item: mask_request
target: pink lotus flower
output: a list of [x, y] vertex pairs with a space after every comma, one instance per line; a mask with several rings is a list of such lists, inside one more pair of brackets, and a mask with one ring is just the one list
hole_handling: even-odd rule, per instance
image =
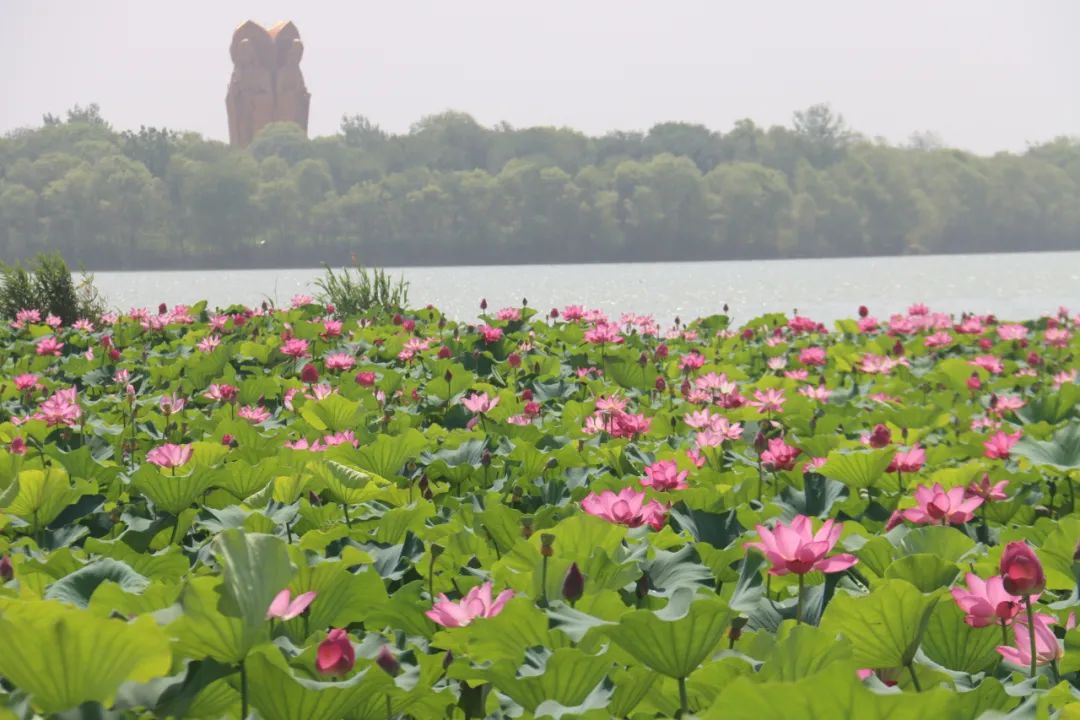
[[599, 323], [585, 333], [584, 337], [585, 341], [591, 344], [619, 344], [625, 341], [620, 333], [617, 326], [604, 323]]
[[801, 450], [795, 447], [786, 444], [783, 438], [773, 438], [768, 441], [768, 448], [761, 453], [761, 463], [773, 471], [788, 470], [793, 469], [796, 458], [801, 454]]
[[15, 376], [13, 380], [16, 388], [20, 392], [34, 389], [38, 384], [38, 375], [26, 373]]
[[640, 481], [643, 486], [650, 487], [662, 491], [667, 490], [684, 489], [688, 487], [686, 480], [689, 471], [679, 471], [676, 463], [671, 460], [662, 460], [647, 466], [644, 470], [646, 477]]
[[15, 436], [10, 442], [8, 448], [9, 452], [14, 455], [21, 455], [25, 454], [27, 447], [25, 440], [20, 436]]
[[1010, 341], [1021, 340], [1025, 338], [1028, 332], [1026, 326], [1015, 324], [1003, 324], [998, 326], [996, 331], [998, 336], [1001, 340]]
[[935, 348], [947, 346], [953, 341], [953, 337], [948, 332], [942, 331], [938, 331], [924, 338], [924, 345], [928, 348]]
[[1002, 577], [995, 576], [984, 581], [972, 572], [966, 575], [967, 588], [955, 587], [951, 589], [951, 593], [960, 609], [965, 612], [965, 622], [972, 627], [979, 628], [996, 624], [1009, 625], [1022, 609], [1022, 598], [1011, 594], [1004, 590]]
[[203, 396], [209, 399], [224, 402], [231, 402], [236, 399], [238, 391], [237, 387], [227, 384], [211, 384], [205, 392]]
[[362, 386], [368, 387], [373, 386], [377, 378], [376, 373], [368, 371], [360, 371], [355, 377], [355, 382]]
[[521, 312], [519, 308], [513, 307], [499, 309], [496, 314], [496, 319], [502, 321], [517, 321], [521, 320]]
[[462, 399], [462, 404], [471, 412], [477, 414], [485, 414], [497, 406], [500, 400], [499, 396], [490, 397], [485, 393], [475, 393]]
[[1001, 374], [1004, 370], [1004, 364], [1000, 359], [992, 355], [976, 356], [969, 364], [984, 369], [992, 374]]
[[335, 370], [346, 371], [352, 368], [355, 364], [355, 360], [351, 355], [341, 352], [331, 354], [326, 357], [324, 362], [325, 366], [328, 370]]
[[946, 491], [936, 482], [932, 489], [920, 484], [913, 494], [919, 507], [904, 510], [902, 514], [905, 519], [916, 524], [962, 524], [971, 520], [975, 511], [983, 502], [982, 498], [967, 496], [963, 487], [958, 486]]
[[[1044, 614], [1035, 614], [1034, 619], [1035, 657], [1035, 665], [1045, 665], [1055, 661], [1063, 656], [1063, 650], [1050, 626], [1056, 622], [1056, 617]], [[1013, 624], [1014, 642], [1016, 647], [998, 646], [995, 650], [1008, 662], [1019, 667], [1030, 667], [1032, 660], [1030, 647], [1032, 632], [1027, 625], [1026, 618], [1022, 616]]]
[[760, 390], [754, 390], [754, 400], [748, 403], [751, 406], [757, 408], [760, 414], [764, 414], [774, 412], [781, 412], [785, 401], [784, 390], [776, 388], [770, 388], [764, 391]]
[[486, 582], [469, 590], [459, 603], [451, 601], [441, 592], [439, 598], [425, 615], [439, 625], [450, 628], [463, 627], [468, 625], [478, 618], [490, 618], [499, 615], [505, 605], [513, 596], [513, 591], [508, 588], [492, 599], [492, 582]]
[[808, 398], [823, 403], [828, 402], [832, 392], [823, 385], [817, 386], [804, 386], [799, 388], [798, 392]]
[[275, 597], [267, 610], [266, 619], [275, 618], [284, 621], [290, 620], [301, 615], [317, 596], [316, 592], [310, 591], [299, 594], [295, 599], [291, 599], [291, 591], [287, 588], [280, 591]]
[[812, 346], [802, 349], [799, 355], [799, 362], [805, 365], [823, 367], [827, 361], [825, 349], [819, 346]]
[[342, 322], [332, 319], [327, 319], [323, 321], [324, 330], [320, 335], [323, 339], [327, 339], [341, 336], [343, 328]]
[[1004, 489], [1008, 486], [1008, 480], [1002, 480], [992, 485], [988, 476], [985, 472], [980, 482], [971, 481], [965, 489], [965, 494], [969, 497], [978, 497], [987, 502], [994, 500], [1003, 500], [1008, 499]]
[[809, 473], [816, 472], [827, 463], [827, 457], [812, 457], [810, 460], [803, 464], [802, 471], [804, 474]]
[[924, 449], [917, 445], [906, 451], [900, 450], [895, 454], [890, 464], [887, 468], [887, 472], [916, 472], [922, 468], [925, 463], [926, 458]]
[[1003, 552], [1000, 563], [1000, 570], [1005, 590], [1010, 593], [1023, 596], [1032, 596], [1040, 594], [1044, 590], [1046, 582], [1044, 570], [1038, 557], [1026, 543], [1019, 541], [1014, 541], [1007, 544]]
[[305, 357], [309, 354], [309, 345], [308, 341], [298, 338], [290, 338], [280, 346], [280, 351], [285, 355], [297, 359]]
[[623, 525], [633, 528], [647, 524], [655, 530], [660, 530], [666, 522], [666, 509], [656, 500], [645, 502], [646, 496], [645, 492], [638, 492], [630, 488], [624, 488], [617, 494], [607, 489], [599, 494], [591, 493], [582, 500], [582, 507], [587, 513], [604, 519], [612, 523]]
[[314, 302], [314, 298], [312, 296], [304, 294], [297, 294], [291, 297], [291, 308], [299, 308]]
[[478, 329], [486, 343], [490, 344], [498, 342], [503, 336], [503, 330], [500, 328], [494, 327], [484, 324], [479, 327]]
[[210, 353], [220, 346], [221, 341], [219, 337], [216, 335], [211, 334], [201, 340], [196, 346], [199, 351], [205, 353]]
[[81, 418], [81, 409], [77, 402], [76, 388], [72, 387], [56, 391], [52, 396], [40, 404], [33, 416], [34, 418], [43, 420], [50, 426], [56, 426], [61, 425], [72, 426]]
[[873, 429], [870, 433], [862, 437], [863, 442], [873, 448], [880, 449], [888, 446], [892, 441], [890, 429], [886, 425], [879, 423]]
[[338, 676], [345, 675], [355, 666], [355, 651], [346, 631], [340, 628], [335, 628], [330, 630], [327, 636], [319, 645], [317, 650], [316, 667], [317, 671], [323, 675]]
[[174, 394], [162, 395], [159, 399], [159, 407], [163, 413], [170, 415], [178, 413], [182, 411], [186, 404], [186, 400], [182, 397]]
[[174, 468], [179, 467], [187, 463], [191, 458], [193, 450], [190, 444], [179, 445], [170, 443], [155, 448], [147, 453], [146, 460], [151, 463], [164, 468]]
[[46, 336], [39, 341], [36, 346], [36, 355], [48, 355], [59, 356], [65, 344], [60, 342], [53, 336]]
[[841, 572], [857, 564], [857, 558], [849, 553], [826, 557], [838, 540], [842, 530], [842, 524], [835, 524], [832, 519], [827, 520], [817, 532], [813, 532], [810, 518], [803, 515], [796, 515], [789, 526], [779, 521], [773, 531], [763, 525], [755, 526], [761, 541], [746, 543], [745, 547], [757, 549], [765, 555], [772, 565], [769, 574], [780, 576], [790, 573], [803, 574], [816, 570], [825, 573]]
[[1013, 433], [1007, 433], [1000, 431], [988, 438], [983, 444], [985, 449], [984, 453], [985, 457], [992, 459], [1008, 459], [1010, 455], [1010, 451], [1021, 438], [1022, 431], [1018, 430]]
[[681, 370], [688, 371], [701, 368], [705, 362], [705, 358], [699, 353], [693, 351], [682, 356], [679, 361], [679, 366]]
[[260, 406], [244, 405], [237, 410], [237, 416], [243, 419], [247, 420], [253, 424], [258, 424], [264, 422], [270, 418], [271, 414], [265, 407]]

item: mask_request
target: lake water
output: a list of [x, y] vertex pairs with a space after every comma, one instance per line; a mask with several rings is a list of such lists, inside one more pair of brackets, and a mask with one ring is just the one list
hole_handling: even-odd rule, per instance
[[[522, 298], [543, 311], [573, 303], [614, 313], [627, 312], [650, 314], [665, 324], [678, 315], [685, 319], [720, 312], [726, 302], [736, 322], [771, 311], [798, 311], [823, 322], [854, 316], [860, 303], [882, 318], [920, 301], [939, 311], [993, 313], [1006, 318], [1025, 319], [1056, 311], [1061, 304], [1080, 312], [1080, 252], [954, 256], [663, 263], [457, 267], [415, 267], [389, 270], [410, 282], [410, 304], [417, 308], [431, 302], [457, 319], [473, 319], [484, 296], [492, 309], [521, 304]], [[312, 281], [321, 275], [321, 269], [95, 273], [95, 279], [113, 306], [121, 309], [208, 300], [212, 307], [235, 303], [256, 304], [268, 298], [281, 306], [297, 293], [315, 294]]]

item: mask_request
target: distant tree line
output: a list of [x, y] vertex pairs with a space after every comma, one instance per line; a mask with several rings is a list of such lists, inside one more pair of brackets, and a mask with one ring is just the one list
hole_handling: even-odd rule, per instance
[[483, 126], [464, 113], [448, 112], [423, 118], [404, 134], [388, 133], [362, 116], [345, 116], [337, 135], [307, 139], [295, 125], [268, 125], [246, 151], [195, 134], [155, 128], [115, 132], [94, 105], [71, 109], [64, 118], [46, 115], [42, 127], [14, 131], [0, 138], [0, 253], [9, 262], [51, 249], [90, 269], [341, 265], [355, 257], [365, 264], [513, 263], [851, 256], [1080, 248], [1080, 141], [1061, 137], [1023, 152], [980, 156], [944, 147], [927, 133], [900, 147], [857, 135], [824, 104], [796, 113], [791, 127], [762, 128], [745, 119], [724, 133], [677, 121], [656, 125], [647, 132], [614, 132], [594, 138], [566, 128]]

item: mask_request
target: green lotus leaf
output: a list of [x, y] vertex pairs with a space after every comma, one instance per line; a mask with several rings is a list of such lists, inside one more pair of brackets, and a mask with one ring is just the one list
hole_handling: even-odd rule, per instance
[[[973, 674], [989, 670], [1000, 660], [995, 648], [1004, 643], [998, 626], [975, 628], [964, 622], [964, 614], [955, 603], [947, 600], [938, 604], [932, 612], [922, 643], [922, 649], [930, 659], [951, 670]], [[1008, 643], [1013, 643], [1011, 630]]]
[[1024, 436], [1011, 450], [1011, 454], [1028, 459], [1032, 464], [1051, 467], [1064, 471], [1080, 469], [1080, 420], [1074, 420], [1055, 432], [1051, 441], [1039, 441]]
[[142, 682], [165, 675], [170, 669], [172, 651], [167, 637], [150, 617], [141, 617], [130, 623], [102, 617], [52, 601], [28, 601], [0, 604], [0, 675], [30, 695], [33, 705], [43, 712], [51, 713], [76, 707], [86, 702], [98, 702], [108, 705], [121, 684], [127, 681]]
[[862, 489], [874, 487], [890, 463], [895, 452], [892, 448], [884, 448], [877, 450], [870, 450], [853, 452], [840, 450], [830, 452], [826, 463], [818, 469], [818, 473], [824, 476], [841, 482], [851, 488]]
[[178, 475], [174, 476], [169, 473], [151, 465], [143, 465], [132, 477], [132, 488], [152, 501], [155, 507], [175, 516], [192, 505], [209, 487], [213, 479], [213, 474], [209, 471], [198, 469], [186, 475]]
[[855, 660], [860, 667], [877, 668], [896, 668], [908, 665], [915, 656], [939, 596], [924, 596], [916, 587], [904, 580], [894, 579], [875, 583], [870, 594], [859, 597], [843, 592], [837, 593], [827, 607], [821, 621], [821, 629], [846, 637], [852, 643]]
[[692, 592], [682, 591], [673, 596], [667, 607], [660, 611], [636, 610], [623, 615], [616, 626], [608, 630], [610, 638], [624, 650], [651, 669], [673, 678], [685, 678], [717, 647], [726, 629], [731, 614], [726, 605], [713, 597], [703, 597], [694, 601]]

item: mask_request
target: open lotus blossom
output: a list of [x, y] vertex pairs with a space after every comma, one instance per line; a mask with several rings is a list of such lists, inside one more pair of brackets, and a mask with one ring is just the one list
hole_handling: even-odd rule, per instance
[[300, 616], [317, 597], [317, 593], [313, 591], [301, 593], [295, 599], [291, 598], [291, 591], [286, 587], [276, 595], [268, 608], [266, 615], [267, 620], [273, 618], [285, 621]]
[[775, 412], [781, 412], [785, 401], [784, 390], [776, 388], [770, 388], [764, 391], [760, 390], [754, 390], [754, 400], [749, 402], [748, 405], [757, 408], [760, 414], [764, 414]]
[[625, 488], [616, 493], [606, 489], [599, 494], [591, 493], [582, 500], [581, 504], [585, 512], [613, 523], [635, 528], [646, 524], [656, 530], [660, 530], [666, 522], [666, 508], [656, 500], [646, 501], [646, 493], [636, 491], [631, 488]]
[[462, 399], [462, 405], [471, 412], [477, 414], [486, 414], [499, 404], [500, 399], [498, 396], [490, 397], [485, 393], [474, 393]]
[[284, 355], [295, 358], [300, 358], [308, 356], [309, 352], [309, 345], [308, 341], [298, 338], [290, 338], [280, 346], [280, 350]]
[[984, 502], [981, 497], [968, 496], [962, 486], [953, 487], [947, 491], [938, 482], [931, 488], [919, 484], [914, 494], [918, 507], [906, 509], [902, 512], [904, 519], [917, 524], [962, 524], [971, 520], [975, 510]]
[[773, 438], [768, 440], [767, 449], [761, 453], [761, 463], [772, 471], [789, 470], [793, 469], [796, 458], [801, 454], [801, 450], [786, 443], [783, 438]]
[[688, 471], [679, 471], [676, 463], [671, 460], [662, 460], [647, 466], [644, 470], [646, 477], [640, 481], [643, 486], [651, 487], [656, 490], [663, 490], [686, 489], [688, 486], [686, 482]]
[[493, 599], [492, 595], [493, 587], [491, 582], [486, 582], [469, 590], [459, 602], [450, 601], [445, 594], [441, 593], [431, 609], [424, 614], [442, 627], [454, 628], [467, 626], [478, 618], [490, 618], [500, 614], [504, 606], [513, 596], [513, 591], [509, 589], [503, 591]]
[[584, 338], [587, 343], [594, 344], [618, 344], [623, 343], [625, 339], [619, 332], [618, 326], [605, 323], [600, 323], [585, 332]]
[[166, 468], [174, 468], [179, 467], [187, 463], [192, 457], [193, 447], [189, 444], [179, 445], [170, 443], [155, 448], [148, 452], [146, 456], [146, 460], [151, 463]]
[[355, 359], [347, 353], [341, 352], [328, 354], [324, 361], [325, 367], [329, 370], [333, 370], [346, 371], [352, 368], [355, 364]]
[[982, 479], [978, 482], [972, 481], [965, 489], [966, 495], [970, 497], [978, 497], [986, 501], [1008, 499], [1004, 489], [1008, 486], [1008, 480], [1002, 480], [992, 485], [990, 480], [989, 475], [984, 473]]
[[261, 406], [244, 405], [237, 410], [237, 416], [254, 424], [258, 424], [266, 421], [271, 417], [271, 413], [265, 407]]
[[[1035, 656], [1033, 665], [1038, 666], [1050, 664], [1063, 656], [1063, 650], [1051, 627], [1057, 621], [1053, 616], [1045, 614], [1035, 614], [1034, 619]], [[1031, 643], [1032, 632], [1029, 628], [1025, 617], [1021, 615], [1013, 625], [1015, 647], [1005, 646], [998, 646], [996, 650], [1004, 660], [1018, 667], [1028, 667], [1032, 666]]]
[[60, 342], [53, 336], [46, 336], [37, 343], [35, 351], [37, 355], [48, 355], [59, 356], [65, 344]]
[[34, 389], [39, 386], [38, 379], [38, 375], [27, 373], [15, 376], [13, 380], [16, 388], [21, 392]]
[[81, 417], [82, 411], [77, 401], [77, 391], [74, 386], [56, 391], [53, 395], [41, 403], [33, 416], [36, 419], [44, 420], [49, 426], [74, 426]]
[[1009, 625], [1023, 608], [1022, 598], [1005, 591], [1002, 577], [994, 576], [984, 581], [973, 573], [967, 573], [966, 578], [967, 587], [953, 587], [951, 593], [959, 608], [965, 612], [965, 621], [968, 625], [978, 628], [993, 625]]
[[826, 557], [838, 540], [842, 530], [842, 524], [836, 523], [831, 519], [827, 520], [817, 532], [813, 531], [810, 518], [804, 515], [796, 515], [788, 526], [779, 521], [772, 530], [763, 525], [755, 526], [761, 541], [745, 543], [745, 547], [754, 548], [763, 553], [772, 565], [769, 570], [770, 574], [780, 576], [790, 573], [803, 574], [816, 570], [825, 573], [841, 572], [857, 564], [857, 558], [849, 554], [840, 554], [830, 557]]
[[1022, 435], [1022, 431], [1018, 430], [1013, 433], [1007, 433], [1003, 431], [999, 431], [988, 438], [983, 444], [985, 457], [992, 459], [1005, 459], [1009, 458], [1011, 450], [1020, 439]]
[[160, 410], [167, 415], [171, 415], [183, 411], [187, 401], [181, 396], [174, 394], [169, 394], [160, 396], [158, 403]]
[[922, 468], [926, 460], [925, 450], [917, 445], [906, 451], [900, 450], [895, 454], [890, 464], [887, 468], [887, 472], [916, 472]]
[[231, 402], [235, 400], [239, 390], [234, 386], [227, 384], [211, 384], [203, 394], [204, 397], [212, 400], [224, 402]]
[[825, 365], [827, 361], [826, 353], [825, 349], [819, 346], [811, 346], [801, 350], [799, 356], [799, 362], [805, 365], [820, 367]]
[[355, 666], [355, 651], [346, 631], [340, 628], [335, 628], [330, 630], [326, 637], [317, 647], [316, 668], [320, 674], [332, 676], [339, 676], [347, 674]]

